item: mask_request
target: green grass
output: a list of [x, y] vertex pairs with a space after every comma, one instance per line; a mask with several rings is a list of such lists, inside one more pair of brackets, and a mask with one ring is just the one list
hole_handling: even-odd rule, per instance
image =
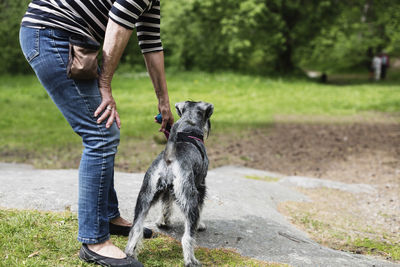
[[396, 261], [400, 261], [400, 244], [394, 244], [387, 241], [382, 238], [380, 241], [367, 238], [362, 238], [364, 239], [357, 239], [351, 242], [351, 245], [361, 249], [367, 253], [372, 255], [379, 254], [384, 255], [382, 256], [388, 257]]
[[[348, 226], [343, 225], [343, 222], [338, 224], [337, 222], [330, 221], [326, 219], [317, 218], [317, 214], [309, 211], [303, 208], [296, 211], [289, 207], [286, 207], [291, 215], [293, 224], [301, 225], [317, 242], [337, 250], [349, 251], [358, 254], [365, 254], [377, 256], [382, 256], [387, 259], [397, 262], [400, 261], [400, 243], [396, 236], [390, 233], [388, 234], [383, 233], [379, 234], [374, 231], [377, 229], [369, 229], [366, 227], [362, 226], [363, 222], [357, 223], [353, 222]], [[338, 214], [334, 211], [337, 217], [343, 219], [343, 214]], [[346, 224], [350, 222], [345, 219]], [[365, 237], [369, 235], [371, 237]]]
[[268, 182], [275, 182], [279, 181], [280, 178], [267, 176], [260, 176], [252, 175], [249, 175], [245, 176], [245, 178], [250, 179], [263, 181]]
[[[49, 212], [8, 210], [0, 209], [0, 266], [75, 266], [93, 266], [80, 261], [77, 255], [81, 244], [76, 241], [77, 227], [77, 220], [76, 215], [68, 211], [61, 213]], [[165, 235], [160, 235], [159, 237], [144, 241], [144, 247], [139, 256], [139, 260], [146, 266], [183, 266], [182, 251], [179, 242]], [[196, 257], [206, 266], [286, 266], [288, 265], [263, 262], [241, 256], [233, 250], [197, 248], [195, 252]], [[113, 242], [122, 249], [127, 243], [127, 237], [112, 237]]]
[[[183, 72], [167, 74], [171, 103], [187, 100], [201, 100], [213, 103], [216, 107], [212, 118], [213, 130], [219, 133], [263, 126], [273, 123], [273, 115], [323, 115], [338, 116], [358, 114], [367, 111], [396, 112], [400, 111], [400, 91], [398, 85], [390, 82], [357, 84], [348, 86], [322, 85], [305, 79], [273, 78], [227, 73], [210, 74], [198, 72]], [[79, 161], [79, 157], [74, 156], [81, 150], [80, 138], [74, 134], [35, 76], [1, 76], [0, 93], [0, 160], [28, 162], [33, 158], [42, 157], [40, 165], [44, 166], [63, 167], [55, 162]], [[127, 147], [133, 148], [138, 140], [149, 140], [151, 136], [158, 135], [158, 125], [153, 122], [153, 117], [157, 112], [157, 101], [149, 78], [145, 74], [123, 73], [115, 76], [113, 83], [113, 94], [116, 100], [122, 123], [120, 148]]]

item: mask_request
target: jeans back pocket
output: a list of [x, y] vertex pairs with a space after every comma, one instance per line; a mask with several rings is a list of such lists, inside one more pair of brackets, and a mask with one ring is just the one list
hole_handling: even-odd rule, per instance
[[19, 37], [20, 41], [20, 45], [23, 53], [26, 59], [29, 63], [35, 58], [39, 55], [40, 51], [39, 46], [39, 37], [40, 29], [36, 28], [31, 28], [22, 26], [20, 29]]

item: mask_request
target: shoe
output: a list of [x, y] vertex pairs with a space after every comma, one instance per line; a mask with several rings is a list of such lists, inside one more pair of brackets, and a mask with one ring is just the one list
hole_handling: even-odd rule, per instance
[[[128, 236], [130, 231], [131, 227], [127, 226], [122, 226], [114, 224], [110, 222], [109, 225], [109, 233], [112, 235], [117, 235]], [[153, 232], [152, 230], [145, 227], [143, 229], [143, 235], [145, 239], [148, 239], [153, 237]]]
[[86, 244], [82, 244], [82, 246], [79, 252], [79, 258], [86, 262], [90, 263], [94, 263], [102, 266], [119, 267], [144, 267], [143, 264], [133, 258], [128, 256], [124, 258], [120, 259], [112, 258], [103, 256], [96, 253], [92, 251], [88, 248]]

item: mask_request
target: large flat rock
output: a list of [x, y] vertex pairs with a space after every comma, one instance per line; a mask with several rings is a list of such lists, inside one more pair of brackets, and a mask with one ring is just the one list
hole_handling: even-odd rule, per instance
[[[294, 227], [277, 210], [277, 203], [285, 201], [309, 201], [308, 197], [294, 190], [291, 186], [337, 186], [329, 182], [322, 183], [302, 177], [284, 177], [279, 174], [239, 167], [227, 166], [209, 171], [207, 178], [208, 195], [203, 212], [203, 219], [207, 226], [207, 231], [197, 233], [196, 238], [198, 245], [211, 248], [222, 247], [236, 249], [240, 254], [262, 260], [286, 263], [295, 266], [400, 266], [380, 259], [333, 250], [322, 246], [313, 241], [303, 232]], [[9, 208], [30, 209], [61, 211], [66, 209], [77, 210], [78, 170], [37, 170], [25, 165], [4, 164], [0, 165], [0, 206]], [[144, 174], [124, 173], [116, 172], [115, 177], [115, 185], [119, 198], [121, 214], [125, 217], [132, 218], [136, 199]], [[180, 240], [183, 231], [183, 219], [176, 206], [172, 221], [174, 227], [166, 233]], [[154, 222], [160, 213], [157, 204], [149, 213], [146, 222], [149, 226], [154, 227]], [[283, 178], [278, 182], [268, 182], [250, 179], [245, 176], [270, 177]], [[374, 190], [368, 187], [364, 187], [367, 191]], [[350, 185], [344, 188], [354, 188]]]

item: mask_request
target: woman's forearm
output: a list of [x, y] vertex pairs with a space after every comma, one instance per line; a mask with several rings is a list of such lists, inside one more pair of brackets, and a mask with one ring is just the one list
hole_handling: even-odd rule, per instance
[[145, 61], [147, 69], [153, 84], [158, 100], [160, 104], [169, 104], [169, 100], [166, 80], [164, 66], [164, 58], [163, 51], [159, 51], [157, 52], [153, 52], [144, 54]]
[[127, 29], [121, 26], [110, 19], [109, 20], [107, 26], [103, 47], [103, 62], [102, 66], [100, 79], [99, 81], [101, 85], [106, 86], [111, 86], [111, 80], [126, 46], [132, 33], [132, 30]]
[[102, 97], [102, 101], [100, 105], [96, 110], [94, 114], [95, 117], [102, 113], [102, 115], [97, 119], [97, 123], [101, 123], [107, 119], [106, 127], [110, 128], [115, 119], [118, 127], [121, 127], [121, 123], [117, 109], [115, 100], [113, 98], [111, 90], [111, 81], [122, 54], [131, 35], [132, 31], [121, 26], [109, 19], [106, 31], [103, 47], [103, 62], [100, 75], [98, 80], [100, 93]]
[[160, 131], [165, 131], [167, 124], [173, 125], [174, 119], [170, 109], [170, 105], [166, 80], [164, 66], [164, 56], [162, 51], [157, 52], [152, 52], [144, 54], [144, 57], [147, 69], [153, 84], [158, 100], [158, 107], [163, 119]]

